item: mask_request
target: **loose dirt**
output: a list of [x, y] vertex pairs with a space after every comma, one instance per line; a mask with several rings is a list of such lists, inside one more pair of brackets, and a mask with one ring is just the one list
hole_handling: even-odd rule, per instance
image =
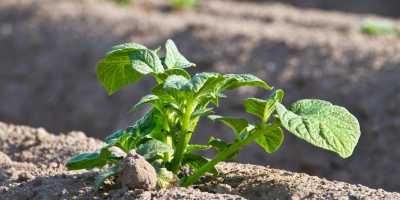
[[68, 171], [65, 166], [66, 161], [72, 156], [78, 153], [95, 151], [102, 147], [105, 143], [99, 140], [85, 136], [83, 132], [72, 132], [65, 134], [54, 135], [47, 132], [42, 128], [37, 129], [26, 126], [18, 126], [0, 122], [0, 200], [23, 199], [118, 199], [122, 200], [129, 199], [221, 199], [360, 199], [400, 199], [400, 193], [391, 193], [380, 189], [376, 190], [360, 185], [352, 185], [344, 182], [330, 181], [301, 173], [294, 173], [262, 166], [234, 163], [222, 163], [217, 166], [221, 173], [219, 177], [208, 175], [201, 178], [196, 184], [189, 188], [175, 188], [159, 191], [129, 190], [121, 185], [113, 178], [108, 179], [98, 193], [94, 192], [93, 185], [96, 175], [103, 169]]
[[[155, 81], [150, 77], [108, 96], [95, 74], [95, 66], [110, 46], [128, 42], [137, 42], [152, 48], [162, 45], [169, 38], [174, 40], [182, 53], [191, 61], [197, 64], [197, 68], [189, 69], [192, 75], [200, 71], [217, 71], [221, 73], [248, 73], [255, 74], [270, 85], [285, 91], [284, 104], [288, 106], [296, 100], [306, 98], [322, 99], [345, 107], [359, 119], [362, 133], [359, 143], [350, 159], [343, 159], [335, 154], [312, 146], [287, 133], [280, 149], [271, 156], [254, 143], [243, 149], [235, 161], [243, 163], [250, 163], [288, 170], [371, 187], [400, 192], [400, 133], [400, 40], [398, 35], [390, 36], [381, 35], [370, 36], [360, 33], [360, 24], [365, 19], [389, 20], [400, 28], [399, 19], [376, 16], [298, 8], [278, 3], [261, 3], [237, 1], [201, 0], [199, 7], [191, 11], [173, 11], [167, 8], [165, 0], [136, 0], [132, 7], [123, 7], [110, 3], [85, 3], [81, 1], [61, 0], [0, 0], [0, 121], [45, 128], [54, 133], [76, 130], [82, 130], [89, 136], [102, 139], [118, 130], [133, 124], [148, 108], [143, 108], [130, 115], [124, 114], [143, 96], [148, 94]], [[267, 98], [271, 92], [256, 89], [251, 87], [226, 93], [229, 99], [222, 99], [219, 108], [215, 109], [216, 114], [240, 117], [249, 117], [243, 106], [243, 100], [248, 97]], [[228, 127], [205, 119], [201, 121], [192, 138], [192, 143], [206, 144], [211, 135], [231, 142], [235, 136]], [[47, 152], [41, 160], [58, 163], [57, 158], [47, 156], [58, 152]], [[25, 159], [15, 160], [29, 162], [31, 152], [27, 151], [19, 156]], [[80, 140], [75, 146], [87, 150]], [[37, 140], [28, 140], [25, 149]], [[205, 156], [212, 157], [215, 152], [206, 152]]]

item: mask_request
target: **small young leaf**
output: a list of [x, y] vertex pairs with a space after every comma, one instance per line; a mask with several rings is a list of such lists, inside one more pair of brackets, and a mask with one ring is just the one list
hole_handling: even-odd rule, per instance
[[165, 64], [169, 69], [174, 68], [185, 68], [193, 66], [197, 66], [195, 64], [190, 62], [182, 55], [181, 55], [173, 41], [169, 39], [166, 43], [166, 54], [164, 62]]
[[135, 51], [139, 49], [148, 49], [144, 46], [136, 43], [126, 43], [124, 44], [123, 44], [111, 47], [107, 52], [106, 51], [105, 57], [107, 57], [113, 53], [116, 52], [128, 52]]
[[174, 151], [171, 146], [162, 142], [158, 140], [153, 139], [139, 146], [136, 150], [137, 154], [141, 155], [147, 159], [151, 159], [155, 156], [162, 153], [169, 152], [173, 153]]
[[98, 191], [101, 186], [102, 184], [103, 186], [104, 181], [110, 177], [113, 176], [117, 175], [119, 167], [120, 166], [113, 166], [115, 167], [107, 168], [109, 169], [103, 171], [98, 174], [94, 182], [94, 190], [97, 191]]
[[218, 120], [223, 122], [233, 129], [238, 138], [240, 138], [240, 135], [245, 131], [248, 126], [249, 125], [247, 120], [244, 118], [236, 118], [224, 116], [214, 115], [210, 115], [207, 117], [213, 121]]
[[164, 81], [170, 76], [173, 75], [179, 75], [184, 77], [189, 80], [191, 79], [191, 77], [185, 70], [178, 68], [171, 68], [173, 69], [168, 69], [163, 71], [163, 72], [159, 74], [159, 78]]
[[181, 90], [182, 87], [189, 82], [189, 80], [183, 76], [179, 75], [170, 75], [165, 81], [163, 87], [164, 91], [168, 92], [171, 89]]
[[265, 82], [253, 75], [249, 74], [227, 74], [223, 76], [226, 77], [226, 80], [224, 84], [223, 89], [231, 90], [239, 87], [246, 86], [256, 86], [261, 87], [267, 90], [271, 90], [272, 88], [265, 83]]
[[275, 151], [279, 148], [282, 143], [284, 138], [283, 132], [279, 127], [277, 128], [265, 133], [262, 137], [260, 137], [255, 140], [260, 146], [264, 148], [267, 153], [271, 153]]
[[128, 56], [127, 52], [122, 51], [118, 51], [111, 54], [105, 59], [101, 60], [97, 65], [96, 71], [98, 78], [101, 82], [107, 91], [109, 95], [121, 88], [127, 85], [135, 82], [142, 78], [144, 74], [137, 71], [132, 67], [130, 59]]
[[[188, 154], [188, 153], [183, 155], [182, 164], [183, 167], [186, 164], [191, 168], [195, 170], [197, 170], [201, 168], [203, 166], [208, 163], [208, 160], [205, 158], [199, 155], [195, 154]], [[214, 174], [212, 175], [218, 176], [219, 174], [218, 170], [214, 167], [211, 167], [208, 172]]]
[[213, 113], [213, 109], [211, 108], [205, 108], [203, 109], [198, 109], [193, 112], [191, 116], [191, 119], [193, 119], [199, 116], [203, 116], [207, 115], [211, 113]]
[[205, 150], [211, 148], [211, 146], [209, 145], [190, 145], [190, 144], [186, 146], [186, 150], [187, 152], [194, 151]]
[[108, 148], [107, 149], [113, 146], [119, 147], [122, 150], [127, 153], [134, 148], [135, 148], [136, 144], [136, 143], [139, 138], [137, 138], [133, 137], [132, 133], [128, 133], [123, 135], [118, 138], [114, 138], [110, 140], [104, 148]]
[[133, 70], [134, 69], [140, 73], [144, 74], [145, 75], [152, 73], [156, 73], [156, 74], [160, 73], [164, 70], [160, 60], [156, 54], [152, 51], [147, 49], [141, 49], [131, 52], [129, 52], [128, 55], [130, 59]]
[[164, 86], [165, 85], [161, 84], [153, 88], [152, 89], [152, 93], [157, 96], [162, 100], [167, 102], [170, 103], [177, 105], [178, 103], [176, 99], [174, 99], [174, 97], [170, 94], [169, 93], [164, 91]]
[[134, 111], [138, 108], [145, 104], [153, 104], [160, 99], [159, 98], [159, 97], [155, 95], [147, 95], [143, 97], [141, 97], [143, 98], [126, 113], [128, 114]]
[[301, 100], [296, 102], [287, 110], [282, 104], [278, 103], [275, 104], [281, 122], [286, 129], [298, 137], [316, 146], [338, 153], [341, 157], [346, 158], [351, 155], [360, 136], [360, 127], [356, 118], [343, 107], [333, 105], [327, 101], [319, 100]]
[[110, 143], [110, 140], [118, 138], [125, 134], [126, 134], [126, 132], [122, 130], [120, 130], [111, 135], [105, 138], [105, 142], [108, 143]]
[[162, 47], [160, 46], [159, 46], [154, 50], [152, 51], [156, 54], [158, 54]]
[[169, 188], [176, 187], [180, 180], [177, 176], [170, 171], [169, 171], [165, 168], [159, 168], [157, 171], [157, 186], [161, 189], [165, 188]]
[[277, 102], [281, 103], [283, 98], [284, 94], [282, 90], [278, 90], [273, 93], [270, 96], [267, 100], [263, 100], [255, 98], [249, 98], [244, 101], [244, 105], [247, 112], [254, 115], [258, 116], [266, 122], [269, 118], [271, 114], [275, 111], [275, 103]]
[[70, 159], [66, 164], [67, 168], [70, 170], [88, 169], [92, 169], [96, 167], [102, 167], [108, 163], [109, 159], [112, 155], [110, 151], [108, 149], [104, 148], [103, 148], [100, 153], [83, 153], [75, 156]]
[[[208, 145], [209, 145], [213, 147], [219, 152], [221, 153], [222, 152], [229, 148], [232, 144], [229, 144], [222, 140], [217, 138], [211, 137], [208, 143]], [[238, 155], [238, 151], [236, 151], [224, 159], [225, 160], [233, 159], [234, 158]]]

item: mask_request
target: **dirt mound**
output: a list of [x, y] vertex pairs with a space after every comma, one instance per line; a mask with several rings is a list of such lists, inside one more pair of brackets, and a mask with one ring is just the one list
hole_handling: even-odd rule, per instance
[[48, 133], [42, 128], [37, 129], [25, 126], [16, 126], [0, 122], [0, 199], [112, 199], [141, 199], [145, 200], [152, 199], [263, 199], [343, 199], [379, 199], [400, 199], [400, 193], [394, 193], [386, 192], [382, 189], [376, 190], [359, 185], [353, 185], [341, 182], [333, 182], [304, 174], [301, 174], [259, 166], [234, 163], [222, 163], [217, 166], [221, 173], [220, 178], [209, 175], [202, 177], [198, 183], [190, 188], [175, 188], [161, 191], [125, 190], [112, 179], [107, 180], [99, 192], [94, 192], [93, 183], [97, 174], [101, 170], [97, 169], [90, 171], [85, 170], [69, 171], [64, 166], [69, 157], [78, 153], [94, 151], [105, 144], [97, 139], [87, 137], [81, 132], [72, 132], [67, 134], [55, 135]]
[[[111, 96], [107, 96], [106, 92], [95, 76], [95, 66], [110, 46], [133, 41], [154, 48], [170, 38], [174, 40], [182, 53], [198, 66], [190, 72], [217, 70], [222, 73], [253, 73], [268, 83], [285, 91], [284, 104], [288, 105], [301, 98], [315, 98], [327, 100], [347, 108], [359, 119], [362, 131], [361, 139], [352, 157], [345, 160], [329, 152], [314, 147], [288, 134], [281, 148], [275, 154], [267, 155], [262, 148], [255, 145], [244, 148], [235, 161], [271, 166], [277, 168], [310, 174], [351, 183], [360, 183], [371, 187], [400, 192], [400, 172], [397, 167], [400, 163], [400, 134], [400, 111], [398, 107], [400, 100], [400, 41], [398, 36], [367, 36], [360, 33], [359, 26], [364, 17], [382, 19], [374, 16], [348, 14], [299, 9], [281, 4], [261, 4], [244, 2], [203, 0], [197, 10], [190, 12], [175, 12], [167, 10], [164, 1], [139, 1], [132, 7], [120, 7], [110, 3], [92, 4], [75, 3], [70, 1], [32, 0], [21, 1], [3, 0], [0, 4], [0, 59], [2, 63], [0, 70], [0, 120], [8, 122], [45, 127], [52, 132], [63, 132], [71, 130], [82, 130], [90, 136], [101, 138], [134, 123], [147, 109], [143, 108], [130, 116], [124, 115], [141, 97], [148, 94], [154, 80], [147, 78], [135, 85], [129, 86]], [[221, 107], [216, 110], [217, 114], [236, 116], [248, 116], [243, 107], [243, 99], [252, 96], [265, 99], [270, 94], [251, 87], [227, 93], [236, 98], [221, 102]], [[228, 140], [235, 136], [227, 127], [203, 120], [192, 139], [198, 143], [206, 143], [211, 135]], [[399, 20], [391, 20], [399, 27]], [[211, 157], [214, 152], [208, 152], [206, 156]], [[31, 144], [35, 144], [36, 139], [30, 139]]]

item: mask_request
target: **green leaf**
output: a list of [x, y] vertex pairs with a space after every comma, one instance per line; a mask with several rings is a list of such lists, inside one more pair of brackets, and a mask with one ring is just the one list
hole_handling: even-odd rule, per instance
[[255, 98], [249, 98], [244, 101], [244, 105], [247, 112], [251, 114], [255, 115], [261, 118], [261, 120], [262, 118], [264, 123], [267, 122], [272, 113], [275, 111], [275, 103], [277, 102], [281, 103], [283, 98], [284, 93], [282, 90], [278, 90], [273, 93], [270, 96], [267, 100], [263, 100]]
[[[195, 170], [198, 170], [209, 162], [207, 159], [199, 155], [195, 154], [190, 154], [186, 153], [188, 154], [184, 154], [182, 160], [182, 166], [184, 166], [186, 164], [191, 168]], [[219, 174], [218, 170], [214, 167], [212, 167], [212, 168], [208, 170], [208, 172], [216, 176], [220, 175]]]
[[162, 100], [167, 102], [170, 103], [178, 105], [179, 104], [175, 98], [170, 94], [169, 93], [164, 91], [164, 84], [161, 84], [153, 88], [152, 89], [152, 93], [157, 96]]
[[159, 46], [154, 50], [152, 51], [156, 54], [158, 54], [162, 47], [160, 46]]
[[194, 111], [191, 115], [191, 119], [193, 119], [199, 116], [203, 116], [207, 115], [211, 113], [213, 113], [213, 109], [211, 108], [204, 108], [202, 109], [198, 109]]
[[[213, 147], [220, 153], [224, 151], [229, 148], [232, 144], [229, 144], [222, 140], [217, 138], [211, 137], [208, 143], [208, 145], [212, 146]], [[234, 158], [238, 155], [238, 151], [236, 151], [224, 159], [225, 160], [233, 159]]]
[[162, 122], [163, 118], [159, 110], [158, 110], [153, 107], [147, 112], [146, 113], [142, 118], [137, 121], [136, 126], [137, 127], [139, 132], [139, 136], [143, 136], [142, 137], [152, 133], [154, 131], [158, 129], [162, 126]]
[[333, 105], [327, 101], [319, 100], [301, 100], [296, 102], [287, 110], [282, 104], [278, 103], [275, 104], [281, 122], [286, 129], [298, 137], [316, 146], [338, 153], [341, 157], [345, 158], [351, 155], [358, 140], [361, 134], [359, 124], [356, 118], [343, 107]]
[[122, 130], [120, 130], [111, 135], [105, 138], [105, 142], [108, 143], [110, 143], [110, 140], [118, 138], [125, 134], [126, 134], [126, 132]]
[[164, 109], [171, 110], [175, 111], [178, 115], [183, 116], [183, 114], [180, 108], [175, 104], [169, 104], [165, 106], [164, 105]]
[[264, 148], [267, 153], [271, 153], [275, 151], [279, 148], [283, 141], [284, 137], [283, 131], [278, 127], [279, 128], [277, 128], [265, 133], [262, 137], [260, 137], [255, 140], [260, 146]]
[[182, 55], [181, 55], [173, 41], [169, 39], [166, 43], [166, 53], [165, 60], [164, 62], [169, 69], [174, 68], [185, 68], [193, 66], [197, 66], [195, 64], [190, 62]]
[[214, 115], [210, 115], [207, 117], [213, 121], [217, 120], [221, 121], [226, 124], [233, 129], [238, 138], [240, 138], [240, 135], [245, 131], [248, 126], [249, 125], [247, 120], [244, 118], [236, 118], [224, 116]]
[[269, 86], [263, 81], [257, 77], [253, 75], [249, 74], [227, 74], [223, 76], [226, 77], [226, 80], [224, 84], [223, 89], [231, 90], [239, 87], [246, 86], [256, 86], [261, 87], [267, 90], [271, 90], [272, 88]]
[[116, 176], [118, 173], [119, 166], [113, 166], [115, 167], [107, 168], [109, 169], [103, 171], [98, 174], [94, 182], [94, 190], [97, 192], [106, 179], [107, 179], [112, 176]]
[[107, 149], [113, 146], [119, 147], [122, 150], [127, 153], [134, 148], [135, 148], [136, 144], [136, 143], [139, 138], [135, 138], [132, 134], [133, 133], [130, 133], [122, 135], [120, 137], [116, 138], [114, 138], [108, 141], [106, 146], [103, 148], [107, 148]]
[[157, 171], [157, 185], [160, 189], [167, 188], [171, 188], [176, 186], [176, 183], [179, 183], [180, 179], [174, 174], [170, 171], [169, 171], [165, 168], [159, 168]]
[[189, 80], [183, 76], [179, 75], [170, 75], [165, 81], [163, 87], [164, 91], [168, 92], [171, 89], [181, 90], [181, 88], [189, 82]]
[[159, 97], [155, 95], [147, 95], [143, 97], [142, 98], [136, 105], [135, 105], [131, 108], [129, 112], [126, 113], [128, 114], [134, 111], [138, 108], [145, 104], [152, 104], [152, 105], [157, 101], [159, 100]]
[[160, 73], [164, 70], [160, 60], [156, 54], [152, 51], [147, 49], [141, 49], [131, 52], [129, 52], [128, 55], [130, 59], [133, 70], [134, 69], [140, 73], [144, 74], [145, 75], [152, 73], [156, 73], [156, 74]]
[[206, 95], [212, 92], [214, 92], [213, 89], [214, 88], [220, 83], [221, 83], [226, 79], [218, 73], [212, 72], [203, 72], [197, 74], [188, 82], [183, 86], [182, 86], [181, 90], [186, 91], [193, 91], [197, 93], [202, 95]]
[[132, 68], [131, 62], [128, 56], [127, 52], [122, 51], [118, 51], [111, 54], [105, 59], [101, 60], [97, 65], [96, 71], [98, 78], [101, 82], [107, 91], [109, 95], [121, 88], [127, 85], [135, 82], [142, 78], [145, 75], [141, 73]]
[[137, 154], [141, 155], [147, 159], [150, 159], [155, 156], [159, 154], [162, 154], [166, 152], [169, 152], [173, 153], [174, 151], [172, 147], [158, 140], [153, 139], [139, 146], [136, 150]]
[[100, 153], [83, 153], [72, 157], [66, 164], [67, 168], [70, 170], [88, 169], [92, 169], [96, 167], [102, 167], [108, 163], [109, 159], [112, 155], [110, 151], [108, 149], [104, 148], [103, 148]]
[[186, 146], [186, 150], [187, 152], [194, 151], [205, 150], [211, 148], [211, 146], [209, 145], [192, 145], [190, 144]]
[[159, 78], [164, 81], [170, 76], [173, 75], [179, 75], [184, 77], [189, 80], [191, 79], [191, 77], [185, 70], [177, 68], [171, 68], [173, 69], [168, 69], [159, 74]]
[[107, 52], [105, 55], [107, 57], [113, 53], [116, 52], [129, 52], [134, 51], [140, 49], [148, 49], [144, 46], [136, 43], [125, 43], [127, 44], [123, 44], [111, 47]]

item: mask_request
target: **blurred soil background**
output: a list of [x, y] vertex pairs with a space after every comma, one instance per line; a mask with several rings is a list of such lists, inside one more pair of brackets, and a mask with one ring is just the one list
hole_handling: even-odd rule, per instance
[[[400, 24], [400, 3], [395, 0], [375, 1], [371, 0], [339, 1], [265, 1], [201, 0], [195, 9], [183, 11], [170, 10], [167, 1], [135, 0], [133, 4], [126, 6], [104, 1], [38, 0], [0, 0], [0, 121], [44, 128], [55, 133], [76, 130], [83, 131], [90, 136], [102, 139], [116, 131], [134, 123], [148, 108], [141, 109], [130, 115], [124, 114], [143, 96], [148, 94], [155, 82], [150, 76], [109, 96], [95, 75], [95, 66], [110, 46], [130, 42], [136, 42], [151, 48], [163, 45], [168, 38], [174, 40], [183, 55], [196, 64], [196, 68], [190, 70], [192, 75], [201, 71], [217, 71], [221, 73], [253, 73], [277, 89], [283, 89], [286, 93], [284, 104], [288, 106], [294, 101], [304, 98], [316, 98], [326, 100], [345, 107], [360, 120], [362, 135], [353, 155], [347, 159], [342, 159], [333, 153], [314, 147], [287, 133], [282, 147], [271, 156], [255, 144], [244, 148], [234, 161], [261, 165], [314, 175], [332, 180], [336, 180], [399, 192], [400, 188], [400, 119], [400, 39], [398, 35], [365, 35], [360, 30], [360, 24], [366, 19], [389, 20], [398, 28]], [[227, 93], [229, 100], [222, 100], [216, 114], [251, 117], [244, 111], [243, 100], [248, 97], [267, 98], [271, 92], [250, 87]], [[232, 139], [235, 135], [224, 125], [204, 119], [200, 122], [191, 142], [206, 143], [212, 135], [227, 140]], [[215, 152], [207, 152], [206, 156], [212, 157]]]

